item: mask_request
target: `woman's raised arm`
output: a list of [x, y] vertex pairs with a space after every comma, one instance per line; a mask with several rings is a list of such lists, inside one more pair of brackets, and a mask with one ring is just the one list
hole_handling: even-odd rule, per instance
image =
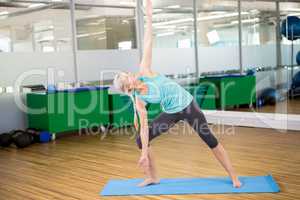
[[152, 13], [153, 11], [152, 2], [151, 0], [147, 0], [146, 3], [146, 15], [147, 17], [146, 28], [144, 36], [144, 50], [142, 59], [140, 65], [140, 71], [143, 73], [151, 72], [152, 58], [152, 46], [153, 42], [152, 35]]

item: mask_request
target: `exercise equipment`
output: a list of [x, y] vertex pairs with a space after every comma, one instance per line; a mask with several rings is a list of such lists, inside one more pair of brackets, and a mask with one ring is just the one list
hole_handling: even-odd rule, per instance
[[298, 72], [293, 76], [292, 83], [289, 93], [290, 98], [292, 98], [296, 96], [299, 96], [300, 94], [300, 71]]
[[34, 144], [34, 137], [28, 133], [24, 131], [20, 130], [15, 130], [17, 131], [14, 131], [12, 135], [12, 139], [15, 145], [19, 148], [24, 148], [30, 146], [33, 142]]
[[46, 143], [50, 142], [52, 138], [52, 134], [50, 132], [46, 131], [42, 131], [41, 133], [40, 131], [39, 138], [40, 143]]
[[295, 88], [299, 88], [300, 86], [300, 71], [296, 73], [293, 78], [292, 83], [292, 87]]
[[256, 69], [249, 69], [246, 71], [246, 75], [249, 76], [255, 76], [256, 72]]
[[50, 132], [46, 131], [41, 131], [37, 129], [33, 128], [27, 128], [25, 132], [33, 136], [34, 140], [32, 141], [35, 143], [46, 143], [50, 142], [52, 138], [52, 134]]
[[48, 85], [47, 88], [47, 93], [49, 94], [57, 92], [56, 91], [56, 86], [54, 85]]
[[3, 147], [9, 147], [12, 143], [13, 141], [10, 133], [4, 133], [0, 135], [0, 146]]
[[281, 34], [285, 36], [288, 40], [296, 40], [300, 38], [300, 19], [296, 16], [288, 16], [287, 18], [282, 21], [281, 32]]
[[271, 175], [265, 176], [241, 177], [240, 176], [240, 180], [243, 184], [241, 188], [233, 188], [231, 180], [227, 177], [198, 178], [189, 178], [167, 179], [162, 179], [160, 184], [152, 185], [145, 187], [137, 187], [138, 183], [142, 182], [142, 179], [116, 180], [111, 180], [104, 188], [100, 195], [105, 196], [118, 196], [141, 195], [170, 195], [193, 194], [208, 194], [243, 193], [276, 193], [280, 191], [279, 187]]
[[274, 105], [280, 100], [280, 96], [276, 89], [272, 88], [267, 88], [263, 90], [258, 96], [257, 106], [260, 107], [264, 106], [265, 105]]
[[296, 61], [299, 66], [300, 64], [300, 51], [299, 51], [296, 56]]

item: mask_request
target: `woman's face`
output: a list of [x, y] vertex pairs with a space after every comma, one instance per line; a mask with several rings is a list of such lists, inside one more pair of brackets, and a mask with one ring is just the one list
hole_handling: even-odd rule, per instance
[[135, 85], [136, 81], [136, 76], [135, 78], [134, 74], [128, 73], [128, 77], [127, 75], [126, 80], [125, 89], [127, 93], [132, 93], [135, 88], [136, 84]]

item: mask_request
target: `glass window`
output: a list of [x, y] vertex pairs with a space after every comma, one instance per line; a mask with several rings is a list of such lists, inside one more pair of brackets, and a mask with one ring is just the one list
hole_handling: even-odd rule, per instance
[[154, 3], [153, 29], [154, 39], [154, 48], [194, 48], [194, 40], [193, 7], [193, 1], [189, 0], [184, 2], [173, 1], [163, 2], [164, 1]]
[[238, 18], [237, 1], [219, 1], [218, 6], [210, 1], [206, 0], [202, 1], [198, 1], [198, 42], [200, 47], [214, 46], [218, 46], [222, 47], [227, 46], [238, 46], [239, 39], [238, 34]]
[[289, 100], [287, 106], [287, 112], [290, 114], [300, 114], [300, 108], [299, 104], [300, 100], [300, 39], [299, 41], [300, 35], [300, 3], [291, 1], [284, 1], [280, 3], [280, 12], [282, 25], [281, 29], [282, 35], [281, 45], [282, 57], [282, 63], [286, 72], [285, 81], [286, 79], [287, 84]]
[[239, 47], [238, 16], [238, 12], [237, 1], [218, 1], [218, 5], [214, 4], [208, 0], [202, 1], [197, 1], [197, 7], [198, 11], [197, 20], [197, 29], [199, 52], [198, 50], [199, 69], [200, 73], [204, 76], [217, 74], [217, 75], [229, 73], [239, 73], [240, 68], [239, 63]]
[[22, 52], [65, 51], [71, 50], [70, 13], [68, 6], [63, 1], [61, 2], [46, 1], [42, 3], [39, 1], [22, 1], [18, 2], [9, 2], [5, 4], [1, 4], [0, 11], [0, 51], [11, 52]]
[[[181, 1], [171, 0], [169, 1], [153, 1], [153, 40], [154, 38], [153, 50], [154, 54], [153, 59], [153, 68], [157, 71], [164, 74], [178, 76], [194, 76], [196, 71], [194, 42], [194, 30], [193, 7], [193, 1], [191, 0]], [[145, 22], [147, 20], [145, 16]]]
[[135, 7], [135, 1], [124, 1], [119, 3], [113, 1], [104, 3], [99, 1], [95, 1], [91, 4], [81, 3], [83, 1], [76, 1], [76, 23], [77, 33], [78, 49], [81, 50], [113, 49], [123, 49], [125, 48], [120, 48], [120, 43], [121, 45], [126, 42], [132, 45], [127, 45], [125, 49], [131, 49], [137, 48], [136, 41]]
[[42, 84], [47, 86], [48, 82], [47, 77], [48, 72], [54, 74], [53, 80], [53, 84], [60, 82], [74, 82], [74, 71], [72, 45], [71, 19], [69, 1], [25, 1], [7, 1], [4, 3], [0, 3], [0, 52], [5, 52], [0, 54], [1, 65], [0, 70], [1, 77], [0, 84], [4, 87], [11, 86], [20, 81], [21, 85], [29, 85]]

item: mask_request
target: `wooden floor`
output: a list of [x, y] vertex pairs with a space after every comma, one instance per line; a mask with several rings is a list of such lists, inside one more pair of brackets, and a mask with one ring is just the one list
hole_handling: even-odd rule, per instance
[[[29, 199], [40, 200], [46, 199], [50, 200], [59, 199], [63, 200], [74, 199], [90, 200], [103, 199], [134, 199], [157, 200], [161, 199], [184, 200], [204, 200], [209, 199], [236, 200], [255, 199], [270, 200], [293, 200], [300, 199], [300, 132], [290, 132], [286, 133], [268, 129], [226, 127], [224, 129], [214, 128], [215, 134], [224, 145], [233, 160], [236, 169], [240, 175], [265, 175], [271, 172], [283, 191], [277, 194], [243, 194], [209, 195], [159, 196], [127, 197], [100, 197], [98, 194], [109, 179], [116, 178], [134, 178], [143, 177], [136, 164], [139, 154], [133, 140], [128, 135], [120, 136], [115, 132], [101, 141], [99, 136], [78, 136], [66, 137], [58, 140], [54, 143], [42, 145], [38, 144], [23, 150], [17, 150], [13, 147], [6, 149], [0, 149], [0, 200], [7, 200]], [[160, 177], [192, 177], [225, 176], [225, 172], [215, 160], [210, 151], [196, 135], [178, 135], [171, 134], [162, 136], [153, 142], [153, 147], [157, 158]], [[181, 124], [181, 131], [188, 127]]]
[[288, 99], [284, 101], [280, 102], [277, 102], [276, 105], [267, 105], [260, 108], [235, 108], [229, 109], [227, 110], [236, 111], [255, 112], [266, 113], [271, 113], [290, 114], [295, 114], [299, 115], [300, 113], [300, 98], [299, 96], [292, 99]]

